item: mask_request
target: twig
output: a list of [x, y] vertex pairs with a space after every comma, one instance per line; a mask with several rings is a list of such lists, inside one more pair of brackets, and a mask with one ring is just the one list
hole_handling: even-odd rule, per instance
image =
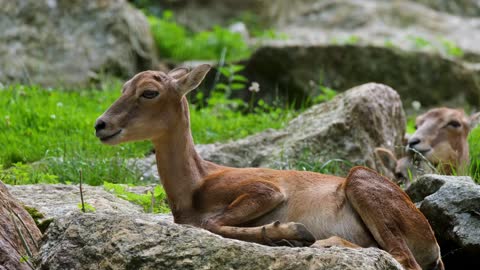
[[[32, 252], [31, 251], [20, 229], [18, 226], [17, 222], [16, 222], [14, 217], [13, 212], [9, 206], [8, 209], [10, 213], [10, 218], [13, 223], [17, 233], [19, 236], [27, 254], [29, 258], [33, 258]], [[29, 268], [30, 266], [33, 270], [34, 269], [33, 265], [27, 260], [24, 261], [28, 264]]]
[[35, 239], [28, 228], [24, 222], [20, 217], [15, 211], [12, 211], [9, 207], [10, 212], [11, 212], [15, 215], [22, 225], [27, 232], [30, 238], [37, 249], [39, 248], [37, 241]]
[[80, 176], [79, 183], [80, 192], [81, 202], [82, 207], [81, 210], [84, 214], [85, 212], [85, 208], [83, 195], [83, 191], [82, 184], [83, 180], [82, 169], [79, 169], [79, 178]]

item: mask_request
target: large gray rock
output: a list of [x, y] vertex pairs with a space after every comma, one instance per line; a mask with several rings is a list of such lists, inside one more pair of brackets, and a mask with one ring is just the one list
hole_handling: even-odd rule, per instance
[[202, 30], [217, 25], [224, 25], [232, 22], [232, 19], [238, 19], [248, 17], [256, 24], [269, 25], [285, 24], [299, 14], [307, 10], [311, 4], [319, 0], [297, 0], [293, 2], [289, 0], [278, 0], [274, 1], [268, 0], [244, 0], [240, 1], [234, 0], [181, 0], [179, 1], [165, 1], [161, 4], [164, 8], [173, 10], [178, 21], [192, 29], [197, 30]]
[[[79, 186], [75, 185], [53, 184], [55, 185], [36, 184], [38, 185], [18, 185], [8, 186], [10, 193], [25, 205], [36, 209], [45, 216], [44, 219], [58, 218], [62, 217], [71, 212], [80, 212], [79, 203], [81, 202]], [[103, 186], [95, 186], [83, 185], [83, 190], [84, 202], [94, 207], [96, 212], [103, 212], [112, 214], [125, 213], [144, 213], [142, 207], [122, 199], [105, 190]]]
[[[337, 42], [348, 42], [350, 37], [354, 36], [358, 38], [357, 42], [382, 46], [395, 46], [410, 50], [433, 51], [446, 52], [445, 40], [451, 41], [458, 45], [463, 51], [479, 54], [480, 50], [478, 44], [480, 40], [480, 17], [468, 18], [447, 13], [437, 10], [450, 10], [456, 14], [461, 14], [460, 9], [480, 15], [480, 3], [475, 0], [452, 1], [448, 0], [423, 0], [419, 1], [407, 0], [386, 1], [382, 0], [325, 0], [313, 2], [309, 9], [300, 14], [278, 30], [284, 32], [292, 39], [299, 39], [305, 41], [326, 43]], [[427, 43], [421, 42], [417, 38], [423, 38]], [[444, 4], [448, 2], [448, 6]]]
[[436, 10], [449, 13], [464, 16], [480, 17], [480, 1], [476, 0], [454, 0], [456, 1], [448, 0], [416, 0], [416, 2], [421, 3], [430, 7]]
[[128, 77], [139, 71], [150, 67], [155, 58], [155, 51], [148, 23], [144, 15], [123, 0], [97, 0], [93, 1], [69, 0], [0, 0], [0, 61], [3, 65], [0, 69], [0, 82], [3, 84], [16, 82], [40, 84], [46, 86], [67, 86], [71, 90], [73, 86], [86, 85], [100, 73]]
[[[302, 167], [300, 162], [307, 164], [322, 164], [332, 160], [342, 160], [339, 165], [345, 165], [345, 170], [338, 173], [346, 173], [352, 165], [364, 165], [379, 170], [374, 155], [374, 147], [384, 147], [394, 152], [402, 149], [402, 142], [405, 131], [405, 116], [399, 95], [391, 88], [385, 85], [370, 83], [349, 90], [337, 96], [333, 100], [312, 107], [291, 121], [283, 130], [268, 130], [236, 141], [197, 146], [197, 150], [203, 158], [221, 164], [236, 167], [267, 167], [281, 169], [290, 169]], [[141, 164], [146, 177], [156, 176], [155, 157], [151, 156], [135, 164]]]
[[397, 90], [405, 104], [409, 104], [414, 100], [420, 101], [422, 105], [433, 105], [444, 104], [446, 100], [455, 100], [454, 104], [462, 104], [469, 103], [475, 105], [480, 105], [480, 87], [477, 82], [480, 78], [480, 69], [466, 65], [454, 59], [448, 59], [438, 54], [432, 54], [427, 52], [407, 51], [397, 49], [366, 45], [332, 45], [295, 40], [297, 41], [273, 41], [260, 47], [245, 63], [244, 74], [252, 81], [259, 82], [261, 90], [258, 94], [268, 100], [273, 99], [279, 94], [292, 100], [302, 100], [308, 97], [313, 98], [322, 93], [318, 85], [326, 86], [341, 91], [368, 82], [375, 82], [387, 84]]
[[419, 209], [426, 217], [434, 230], [436, 237], [441, 247], [442, 257], [447, 269], [456, 269], [460, 266], [464, 269], [480, 269], [480, 262], [477, 257], [480, 253], [480, 186], [474, 183], [470, 177], [461, 177], [434, 175], [425, 175], [412, 184], [406, 191], [413, 201], [416, 202]]
[[49, 228], [37, 259], [39, 269], [152, 269], [283, 269], [383, 269], [403, 269], [387, 252], [374, 248], [363, 249], [331, 248], [327, 249], [272, 247], [223, 238], [201, 229], [179, 225], [144, 214], [112, 215], [96, 213], [97, 214], [75, 214], [56, 220]]
[[27, 211], [23, 207], [21, 203], [10, 194], [6, 186], [0, 181], [0, 270], [24, 270], [31, 269], [31, 261], [22, 262], [22, 257], [28, 258], [29, 253], [35, 255], [38, 250], [38, 243], [40, 242], [41, 234], [34, 221]]

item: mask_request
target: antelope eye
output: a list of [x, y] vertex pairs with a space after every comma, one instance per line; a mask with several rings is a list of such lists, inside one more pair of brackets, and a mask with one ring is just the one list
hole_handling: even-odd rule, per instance
[[159, 95], [159, 92], [158, 91], [150, 90], [145, 90], [142, 94], [141, 96], [148, 99], [152, 99]]
[[447, 125], [452, 127], [457, 128], [461, 126], [461, 123], [457, 121], [453, 120], [454, 121], [450, 121]]

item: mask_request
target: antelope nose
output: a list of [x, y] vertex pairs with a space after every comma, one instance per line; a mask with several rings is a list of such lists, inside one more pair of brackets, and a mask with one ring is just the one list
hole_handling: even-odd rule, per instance
[[102, 120], [100, 119], [99, 118], [96, 122], [94, 127], [97, 132], [105, 128], [106, 127], [106, 123]]
[[412, 137], [414, 138], [410, 138], [408, 141], [408, 147], [411, 148], [415, 148], [413, 147], [421, 142], [421, 140], [417, 137]]

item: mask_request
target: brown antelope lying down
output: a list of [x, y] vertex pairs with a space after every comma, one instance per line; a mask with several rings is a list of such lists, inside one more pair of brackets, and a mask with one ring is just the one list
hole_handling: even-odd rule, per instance
[[386, 149], [378, 148], [375, 151], [377, 157], [387, 169], [394, 173], [394, 178], [399, 184], [403, 183], [407, 188], [411, 180], [415, 179], [417, 175], [422, 174], [436, 172], [443, 174], [450, 174], [454, 173], [460, 175], [467, 173], [469, 162], [469, 149], [467, 141], [467, 137], [471, 126], [472, 121], [479, 117], [478, 113], [467, 118], [463, 110], [444, 108], [435, 108], [417, 117], [416, 122], [416, 132], [408, 139], [407, 148], [408, 155], [398, 160], [393, 153]]
[[134, 140], [151, 140], [155, 146], [158, 170], [176, 223], [198, 226], [225, 237], [266, 244], [277, 245], [286, 243], [297, 246], [310, 245], [325, 247], [336, 245], [351, 247], [380, 247], [388, 252], [407, 269], [443, 269], [439, 248], [432, 230], [424, 216], [416, 208], [405, 193], [396, 185], [370, 169], [359, 167], [354, 167], [346, 178], [309, 172], [276, 170], [261, 168], [232, 168], [222, 166], [203, 160], [195, 150], [190, 128], [189, 112], [186, 94], [197, 87], [211, 67], [207, 65], [200, 65], [189, 72], [185, 69], [175, 69], [167, 74], [156, 71], [146, 71], [136, 75], [124, 85], [121, 97], [95, 122], [96, 135], [102, 142], [111, 145]]

